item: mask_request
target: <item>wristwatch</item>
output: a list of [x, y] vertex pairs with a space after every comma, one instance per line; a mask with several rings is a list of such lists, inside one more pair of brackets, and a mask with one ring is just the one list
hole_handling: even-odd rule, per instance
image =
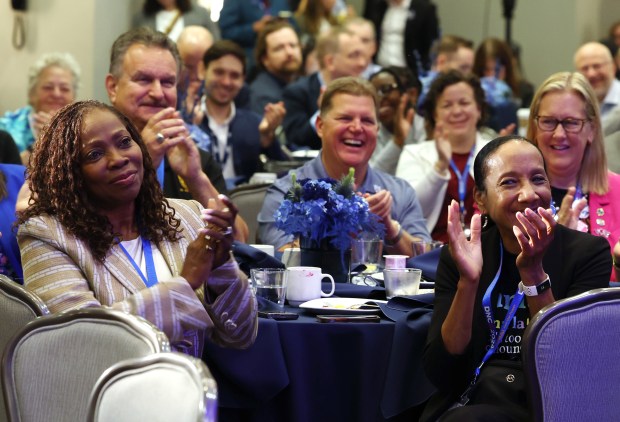
[[396, 236], [392, 239], [385, 239], [384, 242], [386, 246], [394, 246], [399, 242], [403, 235], [403, 231], [402, 227], [398, 221], [395, 222], [398, 226], [398, 231]]
[[528, 286], [524, 285], [522, 281], [519, 283], [518, 287], [519, 291], [523, 293], [527, 296], [538, 296], [543, 292], [551, 287], [550, 279], [548, 275], [547, 278], [537, 285], [535, 286]]

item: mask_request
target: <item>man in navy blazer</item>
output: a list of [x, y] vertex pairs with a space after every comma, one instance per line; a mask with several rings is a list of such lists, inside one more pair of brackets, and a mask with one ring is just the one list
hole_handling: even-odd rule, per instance
[[321, 149], [321, 141], [316, 132], [315, 124], [319, 108], [319, 100], [323, 87], [338, 78], [348, 76], [359, 77], [369, 64], [369, 58], [365, 52], [362, 40], [356, 35], [345, 28], [335, 27], [317, 39], [316, 53], [320, 68], [318, 72], [299, 79], [285, 88], [283, 94], [284, 104], [287, 111], [283, 121], [283, 125], [286, 136], [287, 143], [293, 150], [302, 147], [308, 147], [312, 149]]
[[235, 107], [234, 100], [243, 85], [245, 74], [245, 57], [243, 49], [232, 41], [222, 40], [213, 44], [203, 57], [205, 73], [205, 92], [204, 117], [200, 126], [209, 136], [211, 140], [210, 146], [212, 154], [221, 167], [229, 188], [250, 178], [258, 168], [260, 153], [273, 160], [282, 160], [287, 159], [275, 135], [275, 130], [281, 123], [285, 110], [282, 102], [266, 104], [263, 116], [250, 111]]

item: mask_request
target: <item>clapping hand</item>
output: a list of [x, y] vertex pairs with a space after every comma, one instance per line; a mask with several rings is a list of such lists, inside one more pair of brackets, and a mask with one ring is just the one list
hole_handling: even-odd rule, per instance
[[50, 122], [54, 114], [55, 113], [50, 113], [42, 111], [37, 112], [32, 114], [31, 129], [36, 140], [44, 127]]
[[167, 151], [185, 140], [190, 135], [178, 111], [171, 107], [167, 107], [151, 117], [142, 131], [141, 135], [146, 145], [154, 167], [157, 168]]
[[562, 201], [558, 215], [558, 223], [572, 229], [577, 229], [580, 214], [587, 204], [587, 199], [582, 198], [573, 205], [576, 190], [575, 187], [570, 187], [567, 192]]
[[451, 144], [449, 140], [448, 133], [443, 124], [438, 122], [435, 128], [434, 135], [435, 144], [438, 156], [438, 160], [436, 164], [436, 170], [441, 173], [445, 173], [448, 169], [452, 154], [452, 149]]
[[173, 169], [175, 173], [186, 181], [186, 183], [190, 182], [197, 178], [202, 171], [200, 155], [198, 148], [191, 137], [183, 137], [172, 147], [167, 150], [166, 155], [171, 168]]
[[378, 215], [386, 228], [390, 227], [391, 223], [391, 208], [393, 201], [390, 191], [383, 189], [376, 193], [372, 194], [367, 193], [363, 195], [369, 205], [369, 211], [374, 214]]
[[212, 270], [220, 266], [230, 259], [230, 251], [233, 241], [233, 223], [238, 211], [232, 202], [223, 195], [219, 195], [217, 199], [213, 198], [209, 200], [208, 207], [202, 211], [201, 217], [205, 224], [203, 228], [199, 230], [198, 235], [189, 245], [181, 274], [189, 283], [193, 289], [198, 289], [207, 281]]
[[286, 113], [286, 110], [282, 101], [275, 103], [269, 103], [265, 105], [263, 118], [259, 124], [258, 129], [260, 134], [261, 144], [262, 148], [266, 148], [270, 146], [275, 138], [275, 131], [281, 124]]
[[215, 256], [213, 264], [213, 268], [217, 268], [226, 262], [230, 257], [230, 251], [233, 243], [234, 227], [234, 222], [239, 210], [227, 196], [219, 194], [217, 199], [213, 198], [209, 200], [207, 208], [202, 211], [202, 218], [205, 223], [205, 235], [208, 236], [207, 243], [213, 247], [215, 251]]
[[542, 267], [542, 261], [546, 252], [553, 240], [556, 223], [550, 210], [539, 207], [536, 212], [528, 208], [523, 212], [517, 212], [516, 217], [521, 227], [513, 226], [513, 231], [522, 251], [517, 255], [516, 263], [523, 280], [525, 284], [527, 279], [539, 281], [544, 279], [544, 271]]
[[407, 109], [410, 98], [409, 94], [404, 93], [401, 97], [397, 111], [394, 116], [394, 120], [393, 124], [394, 130], [394, 142], [402, 148], [411, 129], [414, 120], [415, 110], [412, 108]]
[[470, 223], [471, 235], [470, 239], [467, 239], [461, 223], [459, 204], [453, 199], [448, 208], [448, 220], [447, 231], [449, 239], [449, 250], [459, 272], [461, 280], [471, 283], [478, 284], [481, 275], [483, 262], [481, 246], [481, 218], [479, 214], [473, 215]]

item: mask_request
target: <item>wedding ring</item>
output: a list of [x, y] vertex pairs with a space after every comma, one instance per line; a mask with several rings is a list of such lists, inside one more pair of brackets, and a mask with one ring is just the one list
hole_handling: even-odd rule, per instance
[[160, 132], [159, 131], [156, 135], [156, 141], [160, 144], [164, 142], [165, 138], [165, 136]]
[[231, 235], [233, 232], [233, 230], [231, 226], [228, 226], [226, 230], [222, 233], [226, 236]]

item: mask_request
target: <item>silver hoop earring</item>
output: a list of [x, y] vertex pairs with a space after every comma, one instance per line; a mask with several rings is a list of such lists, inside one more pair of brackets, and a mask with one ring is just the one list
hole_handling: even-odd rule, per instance
[[486, 229], [488, 225], [489, 220], [489, 216], [486, 214], [482, 214], [481, 217], [483, 223], [482, 224], [482, 229]]

